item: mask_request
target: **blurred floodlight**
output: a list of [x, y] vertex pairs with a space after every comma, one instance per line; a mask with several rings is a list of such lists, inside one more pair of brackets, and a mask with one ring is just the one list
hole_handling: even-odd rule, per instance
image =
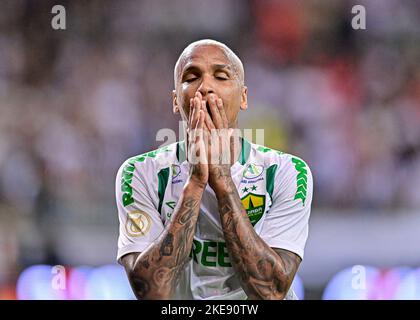
[[86, 299], [87, 281], [88, 283], [89, 276], [93, 269], [92, 267], [82, 266], [78, 267], [72, 268], [69, 274], [68, 285], [68, 300], [82, 300]]
[[64, 289], [54, 288], [53, 283], [53, 279], [55, 275], [51, 266], [45, 265], [34, 265], [29, 267], [22, 272], [18, 279], [16, 289], [16, 295], [18, 300], [61, 300], [66, 299], [66, 290]]
[[368, 266], [362, 266], [355, 266], [345, 269], [334, 275], [325, 288], [322, 299], [325, 300], [366, 300], [370, 299], [371, 291], [375, 280], [379, 273], [379, 269]]
[[135, 297], [128, 281], [124, 268], [118, 265], [105, 265], [91, 271], [86, 284], [85, 297], [86, 299], [95, 300], [124, 300], [135, 299]]
[[420, 269], [416, 269], [407, 273], [401, 281], [394, 298], [400, 300], [420, 300]]

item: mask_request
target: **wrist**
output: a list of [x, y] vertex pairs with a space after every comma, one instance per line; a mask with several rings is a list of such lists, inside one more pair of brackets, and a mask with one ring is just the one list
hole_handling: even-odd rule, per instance
[[235, 188], [232, 177], [230, 176], [224, 176], [218, 179], [210, 180], [209, 179], [209, 184], [215, 193], [217, 198], [227, 193], [228, 193], [232, 192], [233, 188]]
[[203, 193], [205, 189], [207, 184], [200, 181], [193, 176], [190, 176], [187, 181], [184, 187], [184, 189], [192, 190]]

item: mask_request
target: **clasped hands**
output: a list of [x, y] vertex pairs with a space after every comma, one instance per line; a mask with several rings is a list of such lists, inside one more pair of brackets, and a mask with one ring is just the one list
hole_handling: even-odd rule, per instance
[[203, 98], [200, 92], [196, 92], [195, 97], [190, 99], [190, 108], [187, 132], [187, 157], [188, 161], [191, 165], [190, 177], [204, 187], [208, 183], [214, 190], [222, 187], [231, 178], [230, 167], [231, 169], [232, 158], [235, 153], [231, 147], [236, 145], [231, 141], [234, 131], [229, 125], [222, 99], [213, 93], [209, 94], [206, 102]]

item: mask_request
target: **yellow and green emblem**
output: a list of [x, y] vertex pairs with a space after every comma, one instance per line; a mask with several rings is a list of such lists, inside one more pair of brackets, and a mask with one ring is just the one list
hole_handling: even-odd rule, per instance
[[247, 213], [252, 224], [253, 225], [255, 225], [260, 219], [264, 213], [265, 209], [265, 196], [263, 195], [256, 195], [258, 194], [249, 193], [241, 199], [243, 205]]

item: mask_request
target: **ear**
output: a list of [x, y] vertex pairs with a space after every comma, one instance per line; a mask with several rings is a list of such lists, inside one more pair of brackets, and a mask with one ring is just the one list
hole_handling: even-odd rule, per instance
[[248, 91], [246, 86], [244, 86], [242, 87], [241, 100], [241, 104], [240, 109], [242, 110], [246, 110], [248, 108], [247, 95]]
[[179, 113], [179, 106], [177, 101], [176, 90], [172, 90], [172, 95], [173, 109], [173, 113], [175, 114]]

